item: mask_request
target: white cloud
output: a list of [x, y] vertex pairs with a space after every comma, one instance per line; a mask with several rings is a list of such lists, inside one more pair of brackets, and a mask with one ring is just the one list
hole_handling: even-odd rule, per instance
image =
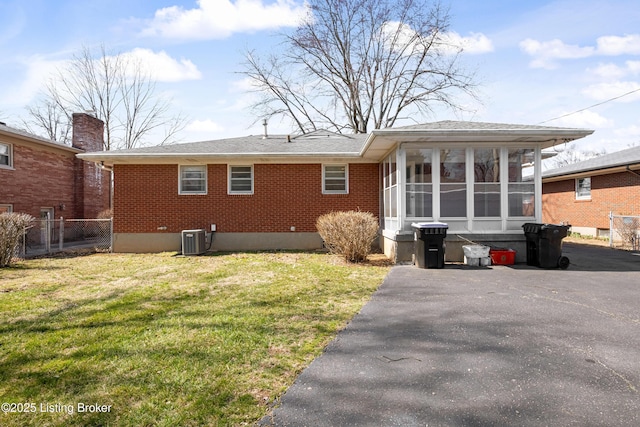
[[617, 80], [630, 75], [636, 75], [640, 74], [640, 61], [626, 61], [623, 67], [613, 63], [598, 64], [594, 69], [588, 69], [589, 72], [596, 76], [609, 80]]
[[261, 30], [295, 26], [307, 15], [307, 5], [300, 5], [291, 0], [280, 0], [266, 5], [260, 0], [238, 0], [234, 2], [230, 0], [198, 0], [198, 7], [193, 9], [185, 9], [179, 6], [168, 7], [157, 10], [154, 17], [142, 32], [143, 36], [156, 36], [175, 39], [201, 40], [226, 38], [237, 32]]
[[45, 59], [39, 56], [33, 56], [20, 60], [20, 65], [24, 67], [25, 71], [21, 76], [24, 76], [20, 84], [12, 86], [3, 96], [3, 102], [23, 106], [28, 104], [38, 95], [39, 91], [43, 90], [48, 81], [58, 69], [62, 69], [65, 63], [64, 61], [54, 61]]
[[198, 80], [202, 78], [201, 72], [198, 69], [190, 60], [183, 59], [177, 60], [168, 55], [165, 51], [155, 52], [148, 49], [136, 48], [131, 51], [123, 54], [124, 58], [134, 63], [145, 67], [145, 71], [149, 72], [153, 79], [163, 82], [175, 82], [187, 80]]
[[[455, 54], [461, 52], [472, 54], [480, 54], [490, 52], [494, 50], [492, 42], [488, 37], [481, 33], [471, 33], [470, 36], [464, 37], [456, 32], [452, 31], [451, 32], [441, 33], [437, 41], [437, 50], [445, 54]], [[382, 26], [382, 36], [388, 41], [393, 40], [394, 44], [393, 48], [397, 50], [401, 50], [408, 47], [407, 51], [420, 51], [422, 47], [418, 44], [420, 37], [415, 30], [408, 25], [398, 21], [387, 21]]]
[[640, 54], [640, 34], [631, 34], [623, 37], [615, 36], [602, 36], [597, 39], [597, 49], [599, 54], [606, 55], [620, 55], [629, 54], [636, 55]]
[[447, 32], [443, 37], [444, 42], [453, 46], [461, 48], [464, 53], [475, 54], [481, 54], [491, 52], [494, 50], [492, 41], [485, 35], [481, 33], [472, 33], [468, 36], [464, 37], [455, 32]]
[[587, 129], [611, 127], [614, 125], [613, 121], [604, 117], [599, 114], [592, 111], [586, 110], [564, 117], [553, 122], [553, 126], [569, 127], [574, 128], [587, 128]]
[[591, 56], [596, 50], [592, 47], [582, 47], [575, 45], [570, 45], [566, 44], [559, 39], [543, 42], [528, 38], [520, 42], [520, 48], [526, 53], [535, 58], [530, 62], [530, 66], [534, 68], [546, 68], [551, 69], [555, 67], [554, 59], [572, 59], [583, 58]]
[[640, 138], [640, 125], [632, 125], [627, 127], [615, 129], [614, 132], [615, 135], [626, 138], [632, 138], [636, 139]]
[[640, 100], [640, 82], [624, 81], [616, 81], [614, 82], [608, 82], [591, 85], [584, 89], [582, 92], [585, 96], [599, 101], [603, 101], [611, 99], [633, 91], [639, 91], [616, 100], [619, 102], [634, 102]]
[[200, 133], [218, 133], [224, 130], [224, 127], [217, 123], [209, 119], [204, 120], [193, 120], [185, 127], [185, 131], [189, 132]]

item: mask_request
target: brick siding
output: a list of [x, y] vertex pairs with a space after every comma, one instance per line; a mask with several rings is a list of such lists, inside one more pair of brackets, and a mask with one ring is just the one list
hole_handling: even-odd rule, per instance
[[[68, 218], [95, 218], [99, 212], [109, 208], [110, 174], [103, 171], [96, 165], [76, 158], [74, 152], [58, 148], [53, 145], [11, 136], [1, 136], [0, 141], [11, 145], [13, 150], [13, 168], [0, 168], [0, 204], [9, 204], [13, 206], [13, 211], [27, 213], [39, 219], [41, 208], [54, 208], [54, 218], [62, 216]], [[102, 151], [103, 139], [103, 122], [84, 113], [74, 114], [73, 142], [74, 147], [90, 151]]]
[[575, 179], [543, 183], [543, 195], [542, 202], [544, 222], [553, 223], [565, 222], [578, 227], [591, 227], [605, 229], [609, 229], [609, 221], [608, 216], [610, 211], [619, 215], [640, 215], [640, 177], [630, 172], [621, 172], [605, 175], [596, 175], [591, 177], [591, 200], [575, 200]]
[[[40, 208], [53, 207], [55, 216], [65, 216], [74, 212], [76, 208], [74, 201], [74, 153], [49, 150], [45, 150], [24, 144], [13, 143], [13, 170], [0, 168], [0, 203], [13, 204], [13, 212], [20, 212], [27, 213], [37, 218], [40, 216]], [[64, 209], [60, 210], [60, 205], [64, 205]]]
[[322, 194], [322, 164], [254, 164], [254, 195], [227, 195], [227, 164], [208, 164], [208, 190], [206, 195], [178, 195], [179, 165], [125, 165], [119, 164], [114, 166], [114, 233], [151, 233], [162, 232], [175, 233], [185, 229], [209, 228], [210, 224], [216, 224], [218, 232], [290, 232], [292, 225], [296, 232], [316, 232], [315, 222], [319, 216], [330, 211], [358, 209], [371, 212], [377, 217], [379, 209], [379, 168], [377, 164], [349, 164], [349, 194], [331, 195]]

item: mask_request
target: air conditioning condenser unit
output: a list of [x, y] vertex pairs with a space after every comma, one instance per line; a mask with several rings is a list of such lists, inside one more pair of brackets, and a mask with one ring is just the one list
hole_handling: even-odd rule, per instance
[[205, 229], [196, 229], [192, 230], [182, 230], [182, 255], [199, 255], [204, 253], [206, 249], [205, 240]]

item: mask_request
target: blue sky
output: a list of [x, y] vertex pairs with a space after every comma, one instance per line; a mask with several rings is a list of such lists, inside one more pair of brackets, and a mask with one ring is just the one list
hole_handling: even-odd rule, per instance
[[[277, 41], [275, 32], [286, 31], [304, 9], [302, 1], [292, 0], [83, 0], [0, 0], [0, 119], [11, 125], [26, 115], [24, 107], [32, 101], [52, 71], [84, 46], [98, 47], [102, 44], [110, 51], [136, 55], [151, 65], [158, 83], [158, 91], [171, 97], [174, 108], [192, 120], [180, 136], [183, 142], [261, 133], [262, 127], [248, 109], [252, 96], [238, 71], [246, 48], [269, 52]], [[482, 104], [460, 99], [468, 111], [457, 114], [447, 110], [436, 110], [432, 116], [419, 117], [417, 121], [464, 120], [533, 124], [594, 129], [595, 134], [579, 142], [579, 149], [617, 151], [640, 143], [640, 10], [637, 0], [517, 0], [452, 0], [447, 3], [451, 12], [451, 38], [465, 45], [464, 64], [477, 71]], [[282, 123], [272, 122], [269, 128], [271, 133], [292, 131]], [[550, 120], [600, 103], [601, 105], [555, 120]], [[627, 93], [631, 93], [616, 100], [608, 100]]]

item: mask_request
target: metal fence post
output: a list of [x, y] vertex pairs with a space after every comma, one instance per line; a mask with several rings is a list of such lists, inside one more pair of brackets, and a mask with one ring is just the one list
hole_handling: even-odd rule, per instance
[[609, 213], [609, 221], [610, 225], [609, 230], [610, 230], [609, 235], [609, 245], [612, 249], [613, 245], [613, 239], [614, 227], [613, 229], [614, 224], [613, 219], [613, 214], [611, 210]]
[[64, 219], [61, 215], [60, 219], [59, 234], [59, 251], [63, 251], [64, 247]]

